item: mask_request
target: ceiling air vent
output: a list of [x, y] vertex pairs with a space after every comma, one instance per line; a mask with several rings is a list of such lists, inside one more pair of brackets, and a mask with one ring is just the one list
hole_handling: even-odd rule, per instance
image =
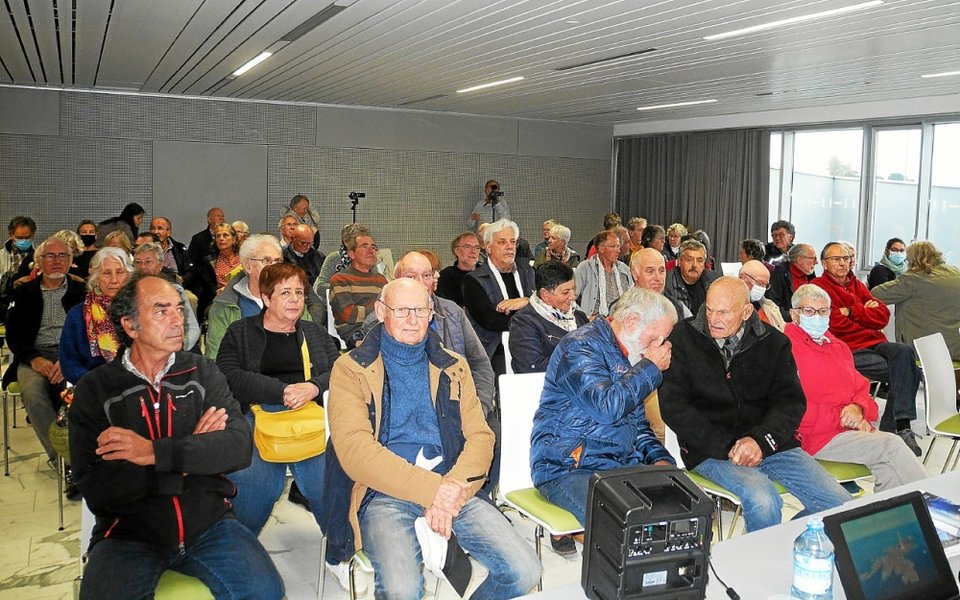
[[297, 27], [284, 36], [280, 38], [280, 41], [289, 43], [298, 39], [308, 32], [312, 30], [335, 16], [347, 8], [346, 7], [331, 4]]
[[649, 48], [641, 50], [627, 53], [615, 56], [597, 59], [580, 63], [553, 68], [554, 71], [565, 71], [577, 68], [595, 65], [607, 62], [616, 61], [655, 52], [657, 48]]

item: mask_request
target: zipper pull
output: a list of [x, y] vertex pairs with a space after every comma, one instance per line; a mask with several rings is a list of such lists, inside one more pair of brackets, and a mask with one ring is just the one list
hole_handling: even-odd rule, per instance
[[179, 554], [182, 556], [185, 555], [185, 545], [182, 541], [178, 546], [179, 550]]

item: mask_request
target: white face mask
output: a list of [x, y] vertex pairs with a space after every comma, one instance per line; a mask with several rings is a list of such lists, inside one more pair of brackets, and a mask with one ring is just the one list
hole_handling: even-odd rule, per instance
[[750, 290], [749, 297], [751, 302], [759, 302], [763, 298], [765, 294], [766, 288], [757, 285], [753, 285]]

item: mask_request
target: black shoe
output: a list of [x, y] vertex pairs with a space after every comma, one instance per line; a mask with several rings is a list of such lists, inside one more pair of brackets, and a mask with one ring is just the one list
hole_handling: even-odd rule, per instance
[[288, 500], [293, 503], [301, 506], [308, 511], [311, 511], [308, 499], [302, 494], [295, 480], [291, 485], [291, 487], [288, 496]]
[[908, 428], [899, 430], [896, 433], [917, 457], [922, 457], [922, 451], [916, 441], [916, 436], [912, 430]]
[[841, 486], [849, 493], [854, 497], [858, 497], [866, 493], [860, 485], [854, 481], [848, 481], [846, 482], [841, 482]]
[[66, 498], [71, 501], [77, 501], [81, 499], [81, 493], [75, 483], [75, 479], [69, 466], [64, 466], [64, 473], [65, 489], [64, 491]]
[[558, 538], [551, 535], [551, 545], [553, 550], [558, 554], [562, 556], [566, 556], [575, 555], [577, 552], [574, 540], [571, 536], [562, 536]]

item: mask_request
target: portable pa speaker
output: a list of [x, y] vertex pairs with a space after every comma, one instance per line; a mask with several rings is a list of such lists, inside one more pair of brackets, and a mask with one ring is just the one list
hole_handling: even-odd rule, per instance
[[639, 466], [593, 474], [589, 487], [581, 584], [587, 597], [596, 600], [623, 600], [639, 598], [703, 599], [705, 594], [712, 523], [713, 503], [681, 470], [671, 467]]

